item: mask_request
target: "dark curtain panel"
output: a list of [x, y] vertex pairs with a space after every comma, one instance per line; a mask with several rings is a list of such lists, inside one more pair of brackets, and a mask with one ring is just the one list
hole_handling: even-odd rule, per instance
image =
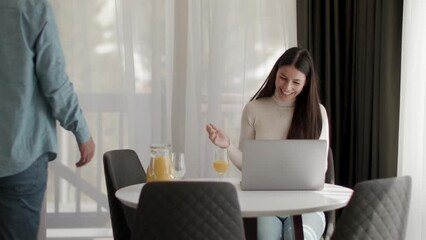
[[323, 103], [328, 112], [330, 124], [330, 142], [335, 158], [336, 183], [351, 187], [359, 181], [378, 178], [396, 176], [398, 147], [399, 104], [401, 47], [403, 0], [297, 0], [298, 37], [299, 46], [309, 49], [313, 56], [321, 83], [321, 94]]

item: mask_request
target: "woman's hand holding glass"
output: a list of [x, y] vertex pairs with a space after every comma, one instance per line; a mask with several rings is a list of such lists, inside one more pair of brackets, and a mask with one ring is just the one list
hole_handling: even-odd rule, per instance
[[218, 147], [220, 148], [215, 149], [213, 162], [213, 166], [215, 171], [219, 176], [222, 180], [224, 174], [227, 172], [229, 166], [229, 162], [227, 156], [227, 152], [226, 148], [230, 147], [230, 142], [229, 138], [223, 131], [212, 124], [208, 124], [206, 127], [206, 130], [212, 143]]

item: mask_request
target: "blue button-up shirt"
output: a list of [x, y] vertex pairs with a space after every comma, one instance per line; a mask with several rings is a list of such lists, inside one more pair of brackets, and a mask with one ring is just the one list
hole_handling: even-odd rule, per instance
[[78, 143], [84, 143], [91, 137], [76, 95], [65, 71], [65, 62], [55, 21], [51, 6], [46, 0], [0, 0], [0, 177], [11, 175], [22, 171], [28, 167], [39, 157], [44, 154], [49, 154], [49, 160], [55, 159], [57, 150], [56, 127], [56, 120], [66, 129], [74, 134]]

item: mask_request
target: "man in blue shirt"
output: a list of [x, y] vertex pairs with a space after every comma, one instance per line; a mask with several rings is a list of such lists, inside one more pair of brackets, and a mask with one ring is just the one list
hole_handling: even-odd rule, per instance
[[47, 182], [47, 162], [56, 158], [57, 145], [56, 132], [56, 119], [64, 129], [73, 132], [79, 147], [81, 158], [75, 165], [79, 167], [88, 163], [94, 155], [95, 145], [92, 139], [72, 85], [65, 71], [65, 62], [52, 9], [47, 0], [0, 0], [0, 156], [0, 239], [36, 239], [38, 230], [40, 210]]

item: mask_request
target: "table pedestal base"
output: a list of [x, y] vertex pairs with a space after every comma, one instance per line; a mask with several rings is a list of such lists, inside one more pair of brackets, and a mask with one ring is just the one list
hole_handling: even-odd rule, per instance
[[301, 215], [293, 215], [292, 217], [294, 229], [295, 239], [298, 240], [304, 240], [303, 227], [302, 219]]
[[[257, 240], [257, 218], [243, 218], [244, 228], [246, 240]], [[292, 217], [294, 228], [295, 239], [298, 240], [304, 240], [303, 229], [302, 219], [301, 215], [293, 215]]]
[[257, 218], [243, 218], [244, 228], [246, 240], [257, 240]]

